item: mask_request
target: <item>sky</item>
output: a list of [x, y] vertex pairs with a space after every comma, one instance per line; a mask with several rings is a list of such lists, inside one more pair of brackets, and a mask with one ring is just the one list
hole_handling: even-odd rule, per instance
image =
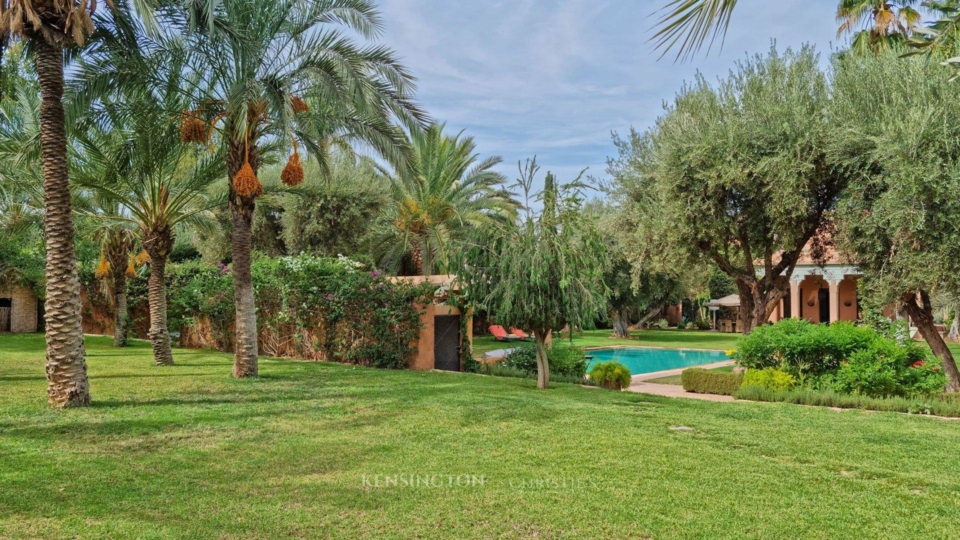
[[652, 125], [667, 101], [700, 70], [710, 81], [727, 74], [737, 60], [769, 50], [774, 39], [779, 50], [808, 43], [815, 45], [825, 65], [831, 50], [847, 38], [836, 39], [836, 0], [740, 0], [721, 51], [700, 54], [691, 61], [676, 64], [673, 57], [662, 57], [648, 42], [654, 14], [667, 0], [380, 0], [380, 7], [386, 27], [380, 43], [390, 46], [417, 77], [417, 101], [453, 134], [462, 130], [475, 139], [481, 156], [500, 155], [505, 162], [497, 168], [512, 182], [517, 178], [517, 162], [536, 155], [541, 166], [540, 182], [547, 170], [555, 172], [561, 181], [573, 179], [584, 167], [592, 177], [605, 178], [606, 158], [615, 154], [610, 132], [628, 133], [632, 126], [641, 131]]

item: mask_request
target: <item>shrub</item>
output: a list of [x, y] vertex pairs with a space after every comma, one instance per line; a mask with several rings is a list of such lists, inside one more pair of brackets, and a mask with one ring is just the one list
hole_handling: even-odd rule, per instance
[[938, 359], [911, 343], [901, 346], [890, 340], [878, 339], [867, 348], [854, 352], [850, 357], [832, 377], [825, 377], [822, 386], [828, 386], [838, 392], [859, 394], [874, 397], [909, 396], [913, 395], [926, 396], [941, 392], [946, 384], [946, 378], [940, 369]]
[[656, 324], [657, 328], [665, 330], [670, 328], [670, 325], [667, 319], [660, 319]]
[[[862, 355], [857, 358], [862, 364], [883, 351], [890, 352], [897, 348], [903, 349], [903, 368], [925, 358], [925, 353], [913, 342], [889, 337], [868, 326], [857, 326], [848, 322], [839, 322], [829, 325], [813, 324], [801, 319], [786, 319], [775, 324], [757, 328], [753, 333], [738, 340], [738, 364], [749, 369], [777, 368], [786, 371], [795, 377], [801, 386], [822, 376], [835, 374], [850, 361], [856, 352], [870, 350], [875, 352]], [[882, 380], [874, 383], [883, 386]]]
[[615, 361], [598, 363], [590, 372], [590, 379], [597, 385], [603, 388], [618, 390], [629, 387], [631, 380], [631, 374], [628, 368], [624, 365]]
[[695, 330], [699, 328], [698, 324], [696, 322], [690, 321], [692, 322], [688, 322], [685, 326], [685, 329], [690, 330]]
[[[548, 358], [551, 377], [555, 375], [563, 377], [583, 378], [586, 372], [587, 362], [583, 349], [568, 345], [557, 344], [548, 350]], [[537, 370], [536, 347], [535, 343], [524, 343], [518, 345], [506, 358], [504, 365], [523, 372], [535, 374]]]
[[779, 391], [792, 390], [796, 384], [796, 379], [791, 375], [784, 371], [772, 368], [767, 368], [760, 370], [749, 370], [744, 374], [741, 387], [750, 386], [757, 386], [770, 390]]
[[682, 371], [681, 378], [682, 385], [685, 391], [704, 394], [733, 395], [740, 388], [743, 378], [741, 374], [712, 371], [699, 368], [693, 368]]

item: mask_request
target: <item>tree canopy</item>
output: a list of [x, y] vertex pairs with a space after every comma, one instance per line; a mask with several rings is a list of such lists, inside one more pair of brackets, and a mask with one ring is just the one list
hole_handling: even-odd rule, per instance
[[830, 147], [835, 161], [842, 166], [852, 181], [836, 213], [840, 245], [862, 272], [861, 294], [878, 306], [902, 303], [932, 348], [940, 356], [952, 390], [960, 392], [960, 377], [951, 353], [934, 327], [932, 294], [942, 291], [956, 295], [960, 290], [960, 144], [960, 86], [946, 83], [950, 73], [919, 59], [844, 59], [838, 64], [833, 102], [835, 128]]
[[670, 258], [670, 263], [693, 267], [707, 259], [735, 280], [741, 299], [741, 314], [745, 332], [766, 321], [773, 307], [779, 302], [803, 249], [811, 242], [816, 245], [824, 226], [824, 214], [833, 208], [848, 179], [827, 160], [826, 143], [830, 128], [825, 112], [829, 97], [829, 83], [813, 50], [806, 47], [798, 51], [771, 52], [741, 61], [728, 77], [711, 86], [702, 76], [684, 88], [653, 127], [643, 134], [632, 133], [630, 141], [616, 140], [620, 154], [616, 180], [624, 187], [637, 215], [640, 237], [650, 240], [646, 248], [651, 260]]
[[[547, 388], [549, 381], [549, 367], [546, 350], [548, 336], [570, 324], [570, 328], [586, 326], [605, 313], [609, 291], [604, 281], [607, 259], [603, 237], [592, 216], [583, 210], [585, 185], [578, 178], [570, 183], [558, 184], [554, 175], [548, 172], [543, 190], [535, 195], [544, 207], [537, 215], [528, 209], [527, 217], [517, 226], [505, 227], [463, 248], [458, 277], [467, 296], [479, 308], [490, 312], [500, 324], [534, 331], [538, 352], [538, 388]], [[529, 196], [537, 168], [535, 160], [528, 163], [520, 182]]]

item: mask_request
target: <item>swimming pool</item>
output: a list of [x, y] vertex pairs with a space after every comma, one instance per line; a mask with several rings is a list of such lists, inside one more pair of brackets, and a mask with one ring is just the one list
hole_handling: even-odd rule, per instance
[[725, 361], [729, 359], [723, 351], [712, 351], [681, 349], [632, 348], [590, 350], [586, 354], [594, 357], [588, 366], [588, 372], [596, 363], [615, 360], [625, 365], [630, 371], [632, 375], [637, 375]]

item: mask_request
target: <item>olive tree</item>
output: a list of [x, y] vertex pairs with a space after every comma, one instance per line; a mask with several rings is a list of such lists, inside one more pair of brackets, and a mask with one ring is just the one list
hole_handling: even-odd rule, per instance
[[[488, 229], [484, 238], [466, 245], [462, 251], [458, 279], [469, 300], [478, 308], [485, 310], [503, 324], [534, 331], [537, 351], [537, 388], [548, 388], [549, 370], [547, 343], [551, 332], [561, 330], [564, 326], [581, 327], [601, 317], [607, 305], [608, 290], [604, 282], [607, 257], [603, 238], [592, 216], [583, 209], [583, 191], [586, 186], [577, 179], [568, 184], [558, 185], [554, 176], [548, 173], [543, 190], [536, 197], [542, 204], [542, 210], [538, 215], [528, 208], [525, 219], [517, 226], [501, 227], [497, 233]], [[529, 198], [537, 167], [535, 160], [529, 162], [520, 182]]]
[[939, 359], [949, 380], [948, 391], [960, 392], [960, 377], [952, 354], [934, 325], [934, 308], [931, 298], [937, 292], [955, 293], [960, 290], [960, 172], [960, 85], [946, 84], [950, 73], [920, 59], [903, 59], [896, 62], [882, 59], [845, 59], [837, 64], [832, 117], [836, 125], [831, 145], [834, 158], [850, 175], [851, 183], [836, 212], [840, 246], [863, 273], [861, 292], [877, 305], [901, 304]]
[[624, 167], [617, 181], [625, 182], [637, 201], [638, 225], [646, 230], [641, 236], [653, 240], [648, 250], [669, 253], [674, 265], [695, 266], [709, 260], [735, 281], [740, 296], [742, 325], [745, 333], [768, 320], [771, 310], [780, 302], [804, 247], [812, 244], [815, 257], [820, 251], [825, 213], [834, 208], [837, 197], [846, 184], [846, 177], [830, 165], [825, 149], [829, 128], [824, 110], [829, 99], [829, 82], [813, 50], [805, 46], [802, 50], [755, 56], [738, 63], [729, 76], [712, 86], [700, 75], [693, 84], [685, 86], [652, 128], [642, 135], [633, 133], [630, 141], [616, 140]]

